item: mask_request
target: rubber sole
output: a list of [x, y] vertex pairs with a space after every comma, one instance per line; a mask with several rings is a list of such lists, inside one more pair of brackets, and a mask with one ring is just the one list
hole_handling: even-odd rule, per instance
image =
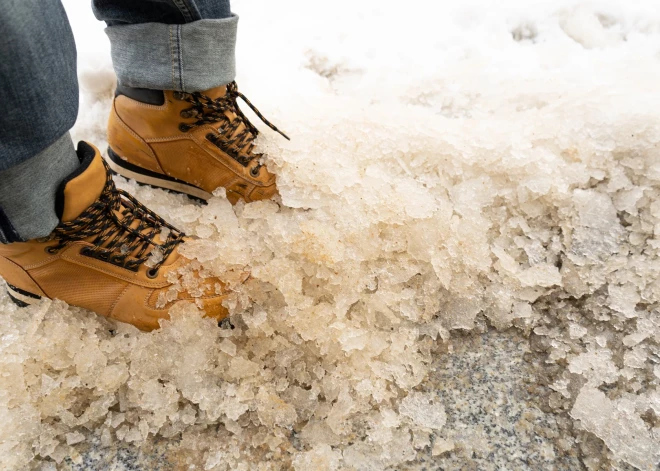
[[7, 284], [7, 291], [10, 298], [14, 303], [21, 307], [25, 307], [39, 302], [42, 298], [41, 296], [34, 294], [16, 287], [8, 283]]
[[[26, 307], [37, 303], [43, 298], [40, 296], [29, 292], [7, 283], [7, 289], [8, 295], [13, 302], [20, 307]], [[229, 318], [226, 318], [218, 321], [218, 327], [225, 329], [234, 329], [235, 327], [231, 322]]]
[[195, 186], [178, 179], [144, 169], [128, 162], [108, 147], [108, 157], [106, 161], [113, 172], [129, 179], [133, 179], [139, 183], [180, 193], [188, 195], [202, 201], [210, 199], [213, 195]]

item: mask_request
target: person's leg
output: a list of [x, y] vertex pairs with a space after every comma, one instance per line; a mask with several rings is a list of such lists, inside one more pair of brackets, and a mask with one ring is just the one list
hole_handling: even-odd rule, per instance
[[[196, 305], [202, 308], [207, 316], [222, 320], [228, 313], [225, 303], [228, 293], [220, 279], [195, 276], [200, 282], [193, 294], [182, 293], [173, 300], [168, 299], [179, 269], [192, 262], [178, 251], [186, 236], [127, 193], [116, 188], [108, 167], [97, 148], [82, 141], [75, 152], [67, 131], [75, 121], [78, 104], [75, 45], [63, 8], [57, 0], [0, 0], [0, 107], [0, 205], [0, 273], [9, 297], [20, 306], [34, 304], [44, 298], [57, 299], [148, 330], [159, 327], [159, 320], [169, 318], [169, 309], [178, 304], [183, 308]], [[134, 25], [112, 27], [129, 28]]]
[[0, 242], [4, 243], [47, 236], [59, 222], [55, 207], [56, 187], [80, 164], [68, 132], [75, 122], [78, 109], [78, 86], [76, 72], [76, 52], [74, 40], [63, 6], [57, 1], [27, 0], [3, 0], [0, 4], [0, 138]]
[[222, 19], [232, 17], [229, 0], [92, 0], [93, 10], [98, 19], [106, 22], [108, 26], [148, 23], [152, 22], [170, 24], [179, 24], [188, 23], [202, 19]]
[[235, 48], [238, 17], [231, 14], [229, 0], [93, 0], [94, 13], [98, 19], [106, 22], [108, 26], [106, 30], [111, 42], [111, 50], [114, 68], [120, 85], [135, 88], [192, 92], [206, 90], [230, 83], [235, 78]]
[[254, 143], [258, 130], [238, 107], [237, 99], [242, 98], [270, 128], [277, 130], [240, 93], [235, 82], [235, 46], [238, 17], [231, 13], [229, 0], [93, 0], [95, 15], [109, 24], [106, 30], [111, 42], [113, 65], [119, 80], [108, 124], [108, 163], [114, 172], [142, 183], [188, 194], [199, 199], [209, 199], [217, 188], [224, 187], [229, 200], [234, 203], [241, 199], [247, 202], [272, 198], [277, 192], [275, 177], [261, 162], [261, 155], [256, 153]]

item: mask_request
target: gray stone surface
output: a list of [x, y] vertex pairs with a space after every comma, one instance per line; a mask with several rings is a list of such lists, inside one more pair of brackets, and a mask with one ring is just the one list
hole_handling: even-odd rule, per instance
[[[515, 330], [499, 332], [493, 330], [483, 334], [468, 334], [454, 338], [451, 343], [452, 353], [436, 355], [434, 371], [419, 389], [425, 391], [435, 391], [443, 402], [447, 416], [446, 426], [429, 447], [419, 452], [416, 460], [396, 469], [411, 471], [469, 470], [579, 470], [584, 469], [577, 455], [577, 447], [564, 445], [569, 442], [561, 431], [556, 416], [541, 411], [534, 366], [523, 358], [528, 349], [528, 340]], [[82, 461], [77, 464], [68, 461], [60, 468], [67, 471], [169, 471], [177, 468], [167, 460], [167, 442], [160, 442], [143, 449], [126, 446], [103, 449], [93, 444], [81, 451]]]
[[167, 445], [163, 441], [142, 449], [128, 445], [124, 445], [104, 448], [97, 443], [90, 444], [81, 450], [81, 458], [74, 463], [71, 459], [67, 459], [59, 469], [69, 471], [173, 471], [177, 468], [167, 459]]
[[[578, 450], [573, 446], [564, 452], [558, 445], [572, 442], [564, 440], [556, 416], [541, 410], [536, 386], [534, 366], [523, 359], [530, 342], [516, 330], [503, 332], [491, 331], [482, 335], [469, 334], [452, 340], [453, 352], [448, 355], [438, 355], [434, 364], [435, 370], [421, 388], [426, 391], [436, 391], [445, 406], [447, 423], [429, 451], [420, 452], [416, 461], [398, 469], [414, 471], [467, 470], [578, 470], [584, 469], [576, 455]], [[452, 445], [452, 450], [439, 453]]]

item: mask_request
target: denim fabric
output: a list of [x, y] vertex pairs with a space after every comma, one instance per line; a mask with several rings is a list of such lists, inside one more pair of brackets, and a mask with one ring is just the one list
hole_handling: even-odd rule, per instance
[[67, 131], [74, 125], [78, 110], [78, 87], [76, 71], [76, 52], [73, 35], [64, 9], [59, 2], [38, 0], [2, 0], [0, 4], [0, 212], [3, 217], [0, 239], [11, 241], [17, 238], [28, 239], [48, 235], [59, 221], [55, 211], [55, 193], [57, 185], [80, 164]]
[[[61, 182], [77, 169], [80, 164], [68, 131], [54, 143], [35, 156], [1, 172], [0, 177], [1, 186], [0, 197], [0, 207], [17, 233], [21, 240], [26, 240], [48, 236], [59, 222], [55, 207], [55, 199], [57, 190]], [[0, 239], [3, 235], [9, 242], [12, 238], [6, 227], [0, 227]]]
[[111, 26], [106, 29], [111, 42], [113, 64], [119, 83], [125, 86], [139, 88], [175, 90], [188, 92], [201, 91], [229, 83], [235, 78], [235, 47], [238, 16], [225, 19], [198, 20], [188, 24], [178, 25], [170, 25], [159, 23], [149, 23], [134, 25]]
[[93, 0], [94, 14], [109, 25], [106, 31], [110, 40], [113, 64], [119, 83], [125, 86], [140, 88], [176, 90], [189, 92], [201, 91], [231, 82], [235, 76], [235, 48], [238, 17], [231, 14], [229, 0]]
[[[0, 242], [15, 239], [7, 234], [16, 232], [21, 239], [28, 239], [49, 234], [56, 225], [54, 188], [79, 165], [68, 131], [76, 120], [78, 108], [78, 86], [76, 72], [76, 50], [73, 36], [63, 7], [58, 0], [0, 0]], [[117, 72], [121, 83], [142, 88], [193, 90], [210, 88], [231, 81], [234, 75], [234, 48], [237, 18], [231, 16], [229, 0], [94, 0], [93, 7], [97, 17], [107, 22]], [[200, 66], [214, 64], [210, 73]], [[161, 66], [168, 63], [167, 71]]]
[[108, 26], [148, 23], [183, 24], [202, 19], [222, 19], [231, 17], [230, 0], [92, 0], [94, 14], [100, 21], [105, 21]]
[[51, 145], [73, 126], [78, 112], [78, 85], [76, 71], [76, 51], [73, 35], [65, 12], [60, 2], [37, 0], [0, 0], [0, 172], [36, 155]]

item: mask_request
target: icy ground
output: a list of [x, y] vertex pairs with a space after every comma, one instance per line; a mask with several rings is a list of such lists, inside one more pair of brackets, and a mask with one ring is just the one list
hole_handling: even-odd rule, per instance
[[[281, 200], [232, 207], [221, 194], [203, 207], [187, 198], [119, 182], [182, 229], [203, 239], [188, 245], [186, 254], [230, 281], [247, 269], [253, 280], [237, 288], [230, 305], [234, 327], [217, 328], [190, 307], [149, 335], [54, 301], [19, 310], [0, 296], [0, 470], [51, 469], [66, 456], [77, 458], [82, 442], [149, 444], [155, 437], [169, 439], [181, 469], [216, 471], [228, 469], [383, 470], [450, 445], [452, 404], [424, 386], [432, 359], [453, 354], [450, 345], [493, 328], [516, 328], [528, 341], [536, 376], [553, 391], [538, 402], [564, 422], [556, 444], [579, 455], [585, 469], [657, 469], [660, 457], [660, 11], [654, 1], [540, 1], [388, 2], [374, 0], [333, 2], [236, 0], [239, 16], [238, 85], [264, 114], [294, 138], [289, 143], [266, 130], [260, 140], [269, 168], [278, 174]], [[74, 134], [104, 148], [105, 117], [114, 84], [103, 31], [80, 2], [66, 1], [79, 40], [82, 112]], [[456, 370], [469, 384], [471, 371]]]

